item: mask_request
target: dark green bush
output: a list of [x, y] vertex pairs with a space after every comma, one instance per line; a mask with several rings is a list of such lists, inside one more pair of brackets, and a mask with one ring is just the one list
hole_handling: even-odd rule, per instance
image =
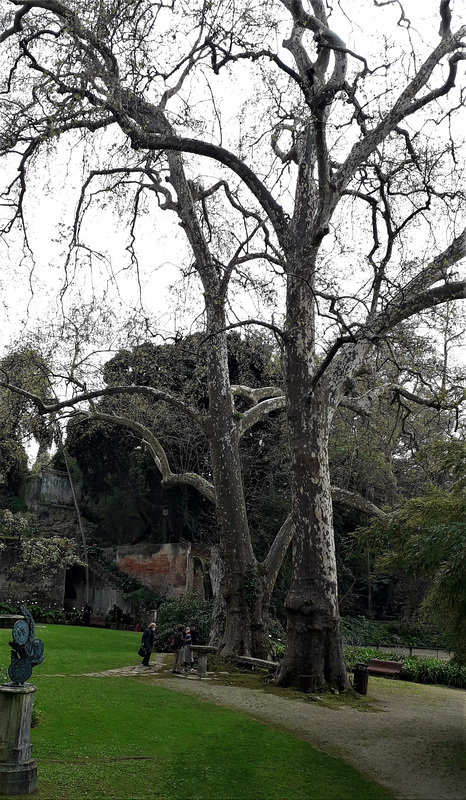
[[83, 625], [83, 616], [82, 612], [73, 611], [71, 612], [67, 612], [65, 615], [67, 623], [73, 625]]
[[466, 688], [466, 667], [432, 658], [422, 658], [415, 656], [403, 656], [403, 668], [400, 676], [403, 680], [427, 684], [438, 684], [445, 685], [457, 688]]
[[144, 612], [151, 609], [158, 609], [164, 601], [164, 600], [160, 594], [145, 587], [141, 587], [124, 595], [125, 599], [130, 602], [135, 616], [138, 618], [137, 621], [144, 616]]
[[42, 612], [41, 621], [50, 624], [65, 624], [66, 619], [63, 611], [55, 610]]
[[[60, 610], [56, 609], [48, 610], [41, 608], [38, 604], [25, 602], [26, 607], [29, 611], [35, 622], [63, 624], [65, 621], [65, 614]], [[19, 604], [16, 606], [10, 605], [6, 603], [0, 603], [0, 614], [21, 614]], [[81, 622], [81, 616], [79, 613], [80, 620]]]
[[344, 653], [347, 669], [352, 671], [357, 663], [366, 663], [370, 660], [375, 658], [390, 661], [401, 661], [402, 659], [400, 655], [393, 652], [386, 652], [380, 651], [375, 647], [353, 646], [348, 646], [344, 648]]
[[35, 728], [39, 725], [43, 718], [43, 714], [35, 705], [33, 709], [32, 708], [31, 719], [31, 728]]
[[286, 633], [285, 629], [279, 619], [275, 617], [270, 617], [268, 625], [268, 632], [271, 637], [273, 641], [286, 642]]
[[170, 644], [178, 624], [190, 625], [194, 624], [197, 629], [197, 644], [207, 644], [209, 638], [213, 601], [208, 601], [192, 596], [186, 596], [164, 602], [160, 608], [157, 621], [157, 629], [155, 639], [155, 649], [164, 652], [170, 651]]
[[380, 651], [374, 647], [345, 647], [345, 659], [348, 670], [352, 671], [358, 662], [367, 663], [374, 658], [391, 661], [401, 662], [403, 666], [399, 676], [401, 680], [426, 684], [437, 684], [466, 689], [466, 667], [450, 662], [442, 661], [431, 657], [427, 658]]
[[285, 643], [274, 640], [272, 640], [275, 651], [275, 656], [276, 660], [280, 660], [283, 658], [285, 651]]
[[280, 620], [274, 617], [270, 617], [268, 625], [268, 632], [272, 642], [275, 652], [275, 658], [278, 660], [282, 659], [284, 655], [286, 642], [286, 632]]
[[47, 612], [38, 605], [39, 604], [32, 604], [27, 606], [27, 607], [31, 614], [35, 622], [39, 622], [44, 620], [44, 617]]
[[10, 498], [8, 505], [8, 508], [14, 513], [21, 512], [25, 512], [28, 510], [26, 505], [24, 501], [18, 496], [15, 495]]
[[443, 634], [435, 625], [399, 621], [397, 620], [384, 622], [367, 619], [364, 615], [357, 617], [342, 617], [341, 622], [341, 631], [345, 645], [356, 646], [393, 646], [439, 648], [446, 647], [446, 642]]
[[15, 607], [9, 604], [4, 602], [0, 602], [0, 614], [18, 614], [19, 612], [18, 607]]

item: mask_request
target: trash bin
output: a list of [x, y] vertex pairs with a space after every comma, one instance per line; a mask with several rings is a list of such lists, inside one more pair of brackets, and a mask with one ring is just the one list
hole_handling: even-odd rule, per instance
[[313, 674], [307, 675], [302, 674], [299, 676], [300, 680], [300, 686], [301, 690], [305, 693], [311, 693], [314, 689], [315, 677]]
[[368, 669], [368, 665], [363, 663], [356, 663], [354, 670], [354, 674], [353, 687], [356, 692], [361, 695], [366, 695], [367, 691], [369, 674]]

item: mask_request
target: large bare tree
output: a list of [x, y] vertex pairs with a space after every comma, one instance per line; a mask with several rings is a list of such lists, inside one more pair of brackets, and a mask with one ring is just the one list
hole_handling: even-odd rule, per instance
[[[132, 1], [8, 0], [0, 35], [4, 50], [1, 153], [19, 168], [3, 194], [8, 213], [5, 233], [18, 223], [27, 231], [27, 189], [42, 156], [92, 137], [98, 163], [90, 167], [78, 201], [70, 248], [83, 247], [83, 220], [95, 197], [105, 189], [119, 196], [123, 187], [133, 199], [128, 247], [135, 262], [138, 213], [146, 196], [156, 197], [160, 208], [176, 214], [192, 252], [191, 266], [199, 278], [205, 306], [209, 410], [202, 422], [211, 443], [213, 485], [224, 550], [227, 617], [223, 651], [260, 652], [264, 645], [260, 583], [271, 564], [258, 565], [249, 540], [237, 440], [263, 415], [285, 403], [291, 458], [291, 515], [270, 553], [277, 554], [293, 533], [293, 573], [287, 601], [287, 649], [277, 679], [285, 684], [301, 673], [314, 673], [317, 684], [348, 686], [341, 649], [327, 441], [334, 412], [341, 403], [364, 409], [367, 399], [356, 396], [357, 379], [371, 350], [399, 324], [434, 305], [466, 297], [466, 284], [457, 271], [466, 254], [460, 115], [463, 109], [464, 91], [456, 86], [465, 52], [466, 28], [452, 18], [451, 2], [445, 0], [420, 34], [400, 2], [358, 3], [358, 20], [350, 21], [351, 5], [341, 2], [335, 10], [322, 0], [270, 0], [261, 3]], [[238, 322], [269, 324], [283, 343], [286, 391], [229, 386], [225, 331]], [[273, 319], [247, 320], [228, 316], [234, 290], [261, 284], [263, 292], [280, 280], [286, 285], [286, 317], [281, 330]], [[386, 38], [371, 37], [370, 29], [383, 16]], [[237, 395], [249, 400], [250, 410], [240, 415], [234, 406]], [[42, 411], [60, 410], [66, 404], [43, 405]]]

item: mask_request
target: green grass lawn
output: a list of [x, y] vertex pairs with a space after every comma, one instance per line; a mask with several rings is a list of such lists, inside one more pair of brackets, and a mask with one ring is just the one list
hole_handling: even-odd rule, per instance
[[[33, 679], [42, 674], [60, 673], [64, 674], [83, 673], [110, 669], [140, 663], [141, 659], [136, 655], [141, 641], [141, 634], [130, 631], [123, 631], [75, 626], [45, 625], [36, 624], [36, 637], [43, 640], [45, 649], [45, 659], [42, 665], [34, 668]], [[11, 629], [0, 629], [0, 664], [8, 664], [10, 659], [7, 642], [11, 639]]]
[[[343, 762], [319, 752], [308, 744], [237, 713], [152, 685], [147, 678], [98, 678], [74, 677], [63, 673], [79, 673], [137, 663], [138, 636], [132, 633], [60, 626], [48, 626], [35, 632], [44, 640], [46, 660], [33, 674], [39, 723], [32, 731], [33, 754], [39, 767], [38, 790], [33, 796], [39, 800], [56, 800], [60, 798], [134, 800], [283, 800], [381, 800], [390, 796]], [[7, 663], [9, 632], [0, 631], [0, 663]]]

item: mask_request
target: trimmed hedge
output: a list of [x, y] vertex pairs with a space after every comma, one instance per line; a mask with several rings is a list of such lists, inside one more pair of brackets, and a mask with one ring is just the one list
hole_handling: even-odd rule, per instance
[[438, 684], [458, 688], [466, 689], [466, 667], [449, 662], [442, 661], [431, 657], [427, 658], [380, 651], [374, 647], [345, 647], [345, 659], [348, 670], [352, 671], [358, 662], [366, 663], [373, 658], [384, 660], [401, 662], [403, 666], [399, 676], [401, 680], [426, 684]]

